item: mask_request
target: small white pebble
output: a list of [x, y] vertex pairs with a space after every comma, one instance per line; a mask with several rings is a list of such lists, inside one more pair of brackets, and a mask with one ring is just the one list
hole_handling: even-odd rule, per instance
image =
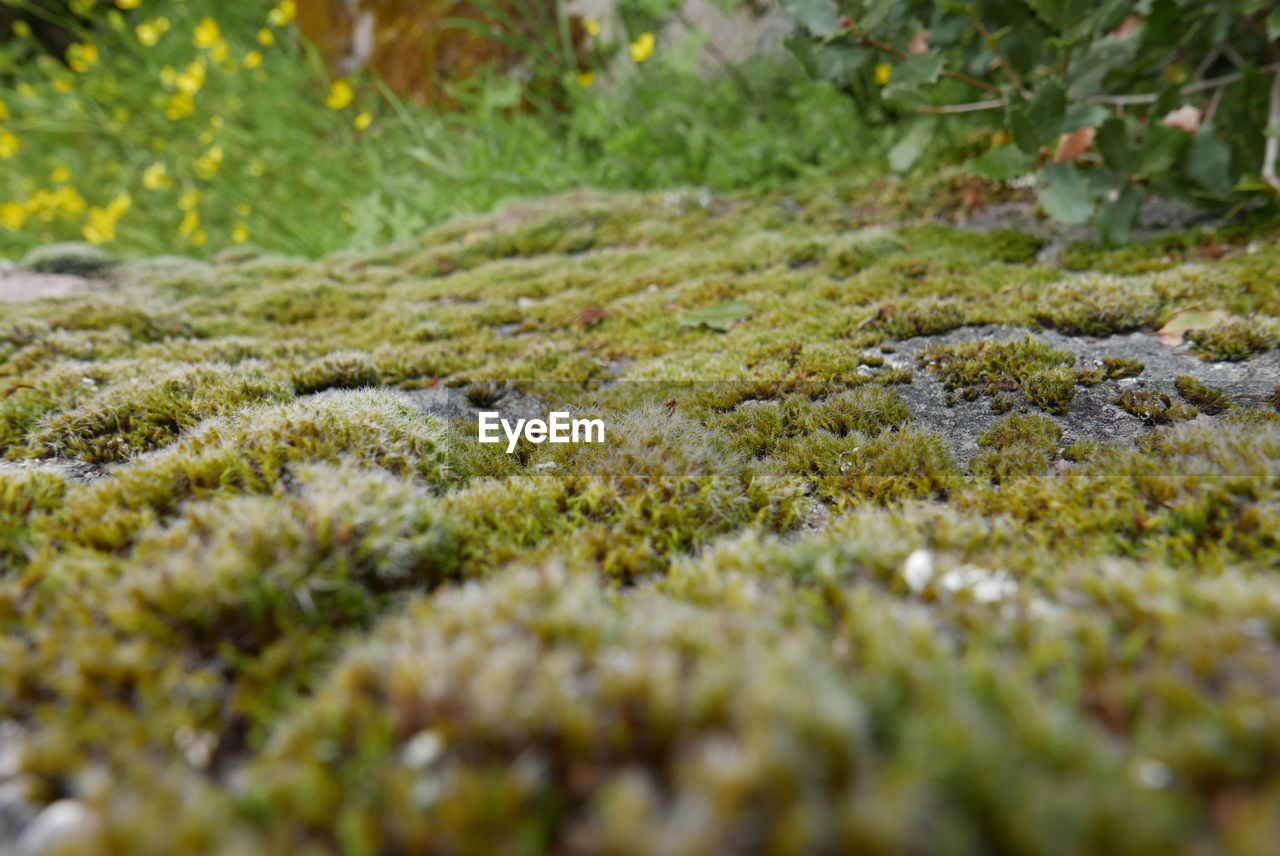
[[919, 593], [927, 586], [934, 576], [934, 566], [932, 552], [926, 549], [917, 549], [907, 557], [902, 574], [905, 581], [912, 592]]
[[420, 770], [428, 767], [437, 760], [444, 750], [444, 742], [439, 733], [433, 730], [428, 729], [419, 732], [407, 743], [402, 751], [402, 760], [405, 765], [411, 768]]
[[56, 849], [67, 852], [92, 851], [102, 838], [102, 824], [96, 813], [82, 802], [64, 798], [49, 805], [24, 829], [17, 842], [17, 853], [32, 856]]
[[1149, 789], [1163, 789], [1172, 784], [1172, 773], [1168, 766], [1158, 760], [1150, 759], [1135, 759], [1132, 763], [1130, 769], [1131, 776], [1136, 784]]

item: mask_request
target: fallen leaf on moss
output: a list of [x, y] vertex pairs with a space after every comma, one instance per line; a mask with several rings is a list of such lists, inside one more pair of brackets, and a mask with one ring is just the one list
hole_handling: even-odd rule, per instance
[[1175, 347], [1182, 344], [1186, 333], [1194, 330], [1207, 329], [1232, 319], [1231, 313], [1224, 310], [1214, 310], [1210, 311], [1192, 310], [1177, 313], [1168, 320], [1164, 326], [1156, 332], [1162, 344], [1171, 347]]
[[1065, 163], [1071, 161], [1092, 147], [1097, 131], [1091, 127], [1083, 127], [1069, 133], [1061, 135], [1054, 158], [1054, 163]]
[[611, 313], [600, 307], [592, 305], [586, 307], [577, 313], [574, 324], [581, 330], [586, 330], [592, 327], [611, 316]]

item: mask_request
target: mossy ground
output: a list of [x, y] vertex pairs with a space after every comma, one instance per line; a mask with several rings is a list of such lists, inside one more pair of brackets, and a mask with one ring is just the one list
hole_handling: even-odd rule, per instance
[[[1192, 353], [1266, 367], [1280, 315], [1279, 247], [1261, 225], [1222, 232], [1220, 259], [1205, 263], [1191, 238], [1117, 251], [1071, 250], [1068, 269], [1036, 265], [1037, 239], [1017, 231], [970, 233], [934, 222], [955, 207], [961, 178], [944, 174], [929, 185], [840, 185], [762, 196], [581, 194], [452, 225], [386, 249], [309, 261], [238, 251], [206, 264], [174, 258], [124, 264], [104, 293], [4, 307], [0, 358], [0, 629], [0, 715], [23, 760], [0, 776], [31, 810], [62, 798], [81, 800], [101, 821], [75, 853], [1037, 853], [1266, 852], [1280, 832], [1280, 421], [1274, 400], [1189, 373], [1161, 378], [1123, 352], [1089, 364], [1036, 332], [1096, 337], [1155, 329], [1180, 311], [1225, 309], [1239, 320], [1192, 338]], [[449, 389], [469, 408], [543, 396], [551, 379], [559, 402], [608, 416], [616, 439], [600, 447], [477, 446], [472, 423], [417, 406]], [[726, 332], [680, 324], [680, 316], [732, 299], [752, 311]], [[921, 396], [936, 386], [940, 409], [975, 416], [965, 445], [939, 427]], [[1006, 341], [915, 340], [979, 325], [1021, 329]], [[106, 473], [85, 481], [37, 463], [75, 458]], [[1097, 407], [1128, 428], [1081, 432]]]

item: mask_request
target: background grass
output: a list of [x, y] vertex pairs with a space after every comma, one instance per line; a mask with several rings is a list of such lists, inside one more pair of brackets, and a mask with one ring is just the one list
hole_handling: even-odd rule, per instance
[[350, 99], [290, 24], [287, 4], [273, 8], [253, 0], [146, 0], [126, 12], [102, 0], [86, 3], [85, 29], [63, 65], [21, 35], [0, 49], [0, 256], [17, 258], [32, 247], [56, 241], [87, 239], [123, 256], [172, 253], [205, 256], [239, 243], [311, 257], [345, 246], [371, 247], [513, 197], [531, 197], [585, 186], [625, 189], [701, 186], [719, 190], [769, 186], [851, 170], [876, 159], [881, 135], [859, 118], [852, 103], [827, 84], [810, 80], [785, 56], [759, 58], [743, 68], [700, 75], [694, 70], [697, 43], [665, 44], [639, 64], [621, 49], [611, 75], [601, 74], [588, 86], [568, 69], [557, 108], [515, 110], [522, 94], [508, 79], [477, 80], [456, 95], [466, 109], [446, 112], [401, 101], [372, 79], [352, 79]]

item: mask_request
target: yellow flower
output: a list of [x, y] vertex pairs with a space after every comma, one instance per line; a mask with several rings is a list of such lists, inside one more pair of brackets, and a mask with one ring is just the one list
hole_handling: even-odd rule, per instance
[[630, 54], [634, 62], [639, 63], [644, 61], [652, 55], [655, 47], [655, 39], [652, 33], [646, 32], [630, 44]]
[[354, 126], [359, 130], [365, 130], [371, 126], [373, 120], [371, 114], [366, 111], [361, 111], [355, 118], [353, 122]]
[[141, 4], [141, 0], [115, 0], [116, 4], [120, 9], [127, 10], [138, 8]]
[[197, 25], [194, 32], [193, 42], [196, 47], [202, 49], [208, 49], [214, 47], [222, 37], [219, 26], [215, 20], [209, 17], [205, 17]]
[[269, 47], [275, 43], [275, 35], [268, 29], [262, 27], [257, 34], [257, 41], [263, 46]]
[[166, 118], [172, 121], [177, 121], [186, 117], [195, 112], [195, 102], [191, 95], [186, 92], [176, 92], [171, 97], [165, 111]]
[[87, 72], [93, 65], [97, 63], [100, 57], [97, 47], [92, 42], [83, 44], [72, 44], [67, 51], [67, 63], [75, 71], [81, 73]]
[[233, 243], [242, 244], [249, 240], [250, 233], [246, 224], [242, 223], [237, 223], [232, 232], [231, 237]]
[[596, 76], [595, 70], [591, 69], [579, 71], [576, 77], [579, 86], [583, 88], [588, 88], [594, 83]]
[[56, 184], [64, 184], [70, 181], [72, 176], [70, 170], [64, 166], [58, 166], [50, 174], [50, 181]]
[[198, 247], [203, 246], [207, 240], [207, 233], [203, 230], [198, 230], [191, 238], [191, 242], [193, 246]]
[[21, 147], [21, 141], [17, 136], [10, 132], [6, 131], [0, 131], [0, 159], [7, 159], [16, 155]]
[[597, 36], [601, 31], [601, 25], [599, 21], [592, 19], [583, 19], [583, 27], [588, 34], [592, 36]]
[[127, 193], [116, 197], [105, 208], [91, 207], [88, 211], [88, 220], [82, 229], [82, 235], [91, 243], [96, 245], [107, 243], [115, 239], [116, 233], [116, 226], [121, 217], [128, 211], [132, 203], [131, 197]]
[[7, 230], [11, 232], [19, 231], [25, 223], [27, 215], [24, 206], [16, 202], [0, 203], [0, 224]]
[[887, 64], [877, 64], [874, 71], [876, 84], [885, 85], [890, 81], [891, 73], [891, 66]]
[[178, 207], [184, 211], [192, 211], [198, 204], [203, 196], [199, 190], [187, 190], [179, 200]]
[[214, 145], [209, 149], [196, 161], [195, 168], [199, 177], [205, 180], [211, 179], [216, 173], [224, 158], [224, 152], [220, 146]]
[[187, 236], [194, 234], [199, 227], [200, 223], [200, 216], [196, 211], [192, 210], [187, 212], [179, 226], [178, 230], [180, 235]]
[[9, 119], [11, 114], [6, 104], [3, 99], [0, 99], [0, 121], [4, 121]]
[[229, 57], [230, 53], [229, 45], [225, 39], [219, 39], [209, 51], [210, 58], [216, 63], [225, 63]]
[[147, 47], [154, 46], [170, 28], [170, 21], [165, 17], [160, 17], [151, 21], [140, 24], [134, 29], [140, 43]]
[[142, 184], [145, 189], [152, 191], [170, 187], [173, 183], [167, 172], [167, 165], [162, 162], [156, 162], [147, 167], [142, 173]]
[[200, 91], [206, 80], [206, 68], [203, 59], [197, 59], [188, 66], [186, 70], [175, 77], [175, 84], [180, 91], [189, 95], [193, 95]]
[[71, 93], [74, 87], [71, 80], [67, 78], [57, 78], [52, 84], [54, 89], [58, 92], [64, 94]]
[[272, 9], [268, 16], [269, 20], [274, 26], [283, 27], [292, 21], [296, 15], [296, 4], [295, 0], [282, 0], [278, 7]]
[[245, 56], [243, 61], [244, 67], [251, 69], [257, 68], [263, 63], [263, 56], [261, 52], [257, 50], [250, 50]]
[[344, 80], [339, 79], [332, 83], [330, 92], [325, 102], [328, 107], [334, 110], [340, 110], [344, 109], [350, 105], [354, 99], [354, 92], [351, 86]]
[[52, 201], [60, 210], [65, 220], [72, 221], [77, 221], [87, 208], [87, 202], [74, 187], [62, 186], [54, 193]]

